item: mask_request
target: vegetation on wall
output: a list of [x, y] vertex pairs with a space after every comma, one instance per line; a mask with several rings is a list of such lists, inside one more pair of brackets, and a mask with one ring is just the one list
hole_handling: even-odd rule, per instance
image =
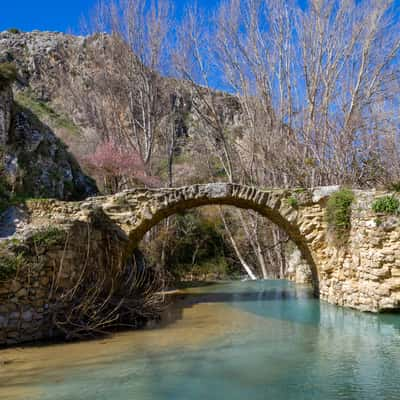
[[394, 214], [396, 214], [400, 213], [400, 202], [396, 197], [392, 196], [385, 196], [378, 199], [373, 202], [372, 207], [373, 211], [377, 213]]
[[326, 217], [328, 224], [328, 228], [334, 235], [337, 240], [341, 242], [346, 240], [348, 235], [349, 230], [351, 226], [351, 205], [354, 199], [354, 195], [352, 191], [347, 189], [341, 189], [341, 190], [331, 195], [327, 203], [326, 213]]
[[0, 253], [0, 281], [4, 281], [9, 280], [15, 277], [18, 271], [24, 264], [25, 260], [22, 254], [16, 254], [18, 255], [4, 253], [2, 250]]
[[66, 233], [65, 231], [55, 227], [51, 227], [37, 232], [29, 239], [36, 247], [40, 247], [47, 248], [64, 243], [66, 239]]
[[288, 201], [288, 203], [291, 207], [296, 208], [298, 207], [298, 199], [296, 197], [292, 196], [290, 197], [289, 197], [287, 201]]

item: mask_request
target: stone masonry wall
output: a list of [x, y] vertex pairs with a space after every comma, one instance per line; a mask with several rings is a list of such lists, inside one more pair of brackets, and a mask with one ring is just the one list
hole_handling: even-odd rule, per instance
[[400, 310], [400, 216], [381, 214], [377, 215], [371, 208], [372, 203], [378, 198], [386, 195], [388, 193], [355, 191], [356, 196], [352, 206], [351, 229], [347, 246], [337, 248], [328, 240], [326, 250], [321, 252], [319, 265], [320, 277], [320, 298], [331, 303], [364, 311], [374, 312], [396, 310]]
[[7, 260], [19, 260], [15, 277], [0, 282], [0, 346], [53, 338], [59, 336], [66, 337], [65, 332], [61, 332], [62, 326], [55, 323], [63, 320], [64, 308], [68, 312], [72, 297], [70, 294], [72, 290], [76, 290], [76, 301], [79, 302], [83, 292], [91, 290], [98, 282], [98, 271], [104, 272], [101, 279], [113, 278], [121, 271], [124, 251], [127, 241], [126, 236], [111, 224], [104, 226], [98, 224], [88, 218], [85, 222], [78, 221], [50, 225], [42, 224], [31, 227], [21, 236], [0, 242], [0, 262], [3, 268]]

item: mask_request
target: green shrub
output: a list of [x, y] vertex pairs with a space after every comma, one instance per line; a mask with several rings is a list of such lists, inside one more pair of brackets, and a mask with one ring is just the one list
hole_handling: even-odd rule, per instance
[[7, 30], [9, 33], [16, 34], [18, 34], [22, 32], [17, 28], [10, 28]]
[[12, 279], [15, 277], [18, 270], [20, 268], [25, 264], [25, 260], [22, 254], [15, 255], [2, 254], [0, 257], [0, 281], [4, 281]]
[[219, 279], [224, 278], [222, 279], [233, 278], [234, 275], [229, 264], [225, 256], [220, 256], [202, 262], [193, 266], [187, 264], [187, 269], [186, 274], [191, 273], [195, 279], [202, 279], [203, 276], [209, 277], [212, 276]]
[[7, 192], [8, 188], [8, 186], [6, 187], [2, 186], [1, 179], [0, 181], [0, 213], [4, 212], [6, 209], [12, 206], [19, 206], [23, 204], [29, 199], [32, 197], [28, 194], [24, 193], [13, 193]]
[[6, 178], [2, 169], [1, 167], [0, 170], [0, 213], [2, 213], [9, 206], [10, 198], [10, 186]]
[[292, 197], [289, 197], [287, 201], [289, 205], [290, 206], [294, 208], [297, 208], [298, 206], [298, 201], [296, 197], [290, 196]]
[[15, 65], [11, 63], [7, 62], [3, 63], [0, 63], [0, 89], [1, 89], [14, 82], [17, 78], [17, 71]]
[[347, 189], [343, 189], [331, 195], [327, 203], [326, 215], [328, 226], [331, 231], [335, 233], [337, 239], [345, 241], [347, 238], [347, 234], [351, 226], [351, 205], [354, 199], [354, 195], [353, 192]]
[[386, 196], [378, 199], [373, 202], [372, 207], [373, 211], [377, 213], [394, 214], [398, 214], [400, 211], [400, 201], [396, 198], [393, 196]]
[[31, 239], [36, 246], [43, 247], [50, 247], [54, 245], [58, 245], [63, 243], [66, 238], [66, 233], [65, 231], [55, 227], [50, 227], [48, 229], [36, 232], [31, 238]]

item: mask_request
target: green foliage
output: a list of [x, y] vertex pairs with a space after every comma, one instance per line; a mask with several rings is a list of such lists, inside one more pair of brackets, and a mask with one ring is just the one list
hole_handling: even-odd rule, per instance
[[375, 223], [377, 227], [381, 226], [383, 222], [382, 219], [378, 218], [376, 218], [375, 221]]
[[347, 189], [343, 189], [331, 195], [327, 203], [326, 213], [326, 217], [328, 224], [329, 229], [334, 233], [337, 239], [344, 240], [347, 238], [347, 234], [351, 226], [350, 217], [351, 219], [351, 205], [354, 199], [354, 195], [353, 192]]
[[396, 198], [393, 196], [386, 196], [378, 199], [373, 202], [372, 207], [373, 211], [377, 213], [394, 214], [399, 214], [400, 210], [400, 201]]
[[66, 239], [66, 233], [65, 231], [55, 227], [50, 227], [50, 228], [36, 232], [30, 239], [35, 245], [35, 246], [48, 248], [52, 246], [62, 244]]
[[[0, 213], [1, 213], [7, 209], [11, 200], [12, 195], [11, 194], [11, 187], [8, 180], [6, 176], [6, 171], [5, 173], [4, 165], [0, 165]], [[0, 158], [3, 164], [3, 149], [0, 149]]]
[[4, 281], [9, 280], [15, 277], [17, 272], [24, 264], [25, 260], [22, 254], [15, 255], [9, 254], [0, 254], [0, 281]]
[[287, 201], [288, 201], [288, 203], [291, 207], [296, 208], [298, 207], [298, 199], [296, 197], [292, 196], [290, 197], [289, 197]]
[[17, 78], [17, 71], [15, 65], [11, 63], [7, 62], [3, 63], [0, 63], [0, 89], [2, 89], [8, 85], [13, 83]]
[[168, 229], [163, 228], [159, 229], [157, 236], [152, 242], [146, 244], [142, 249], [150, 263], [154, 265], [158, 264], [160, 260], [160, 254], [165, 250], [165, 267], [176, 280], [183, 279], [190, 276], [196, 279], [202, 279], [211, 276], [221, 278], [234, 277], [238, 275], [237, 265], [231, 261], [231, 251], [222, 234], [222, 228], [221, 221], [213, 215], [212, 217], [206, 217], [197, 210], [175, 216]]
[[10, 28], [7, 30], [9, 33], [16, 34], [18, 34], [22, 32], [17, 28]]
[[194, 265], [201, 264], [219, 256], [222, 243], [221, 237], [211, 222], [204, 219], [195, 214], [191, 214], [178, 215], [176, 221], [176, 230], [178, 241], [175, 245], [173, 251], [170, 256], [170, 263], [181, 267]]
[[219, 257], [215, 257], [205, 261], [199, 263], [190, 268], [188, 272], [192, 273], [196, 277], [206, 276], [212, 274], [213, 276], [224, 277], [222, 278], [229, 277], [233, 277], [227, 260], [223, 255]]

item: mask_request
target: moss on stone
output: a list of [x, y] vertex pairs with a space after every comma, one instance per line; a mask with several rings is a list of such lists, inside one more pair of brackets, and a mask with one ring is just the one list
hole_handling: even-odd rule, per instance
[[10, 33], [15, 34], [19, 34], [22, 32], [17, 28], [9, 28], [7, 31]]

